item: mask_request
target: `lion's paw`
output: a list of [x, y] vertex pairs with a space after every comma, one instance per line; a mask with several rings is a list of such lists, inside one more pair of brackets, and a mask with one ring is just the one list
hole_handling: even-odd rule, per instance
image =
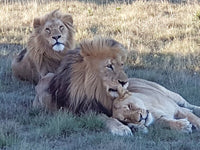
[[129, 135], [133, 135], [131, 129], [127, 126], [123, 125], [119, 125], [121, 126], [116, 126], [111, 129], [111, 133], [114, 135], [125, 136]]
[[121, 122], [114, 118], [109, 118], [106, 122], [107, 129], [114, 135], [124, 136], [129, 135], [133, 135], [131, 129], [127, 126], [121, 123]]
[[180, 119], [176, 121], [176, 128], [182, 132], [187, 133], [191, 133], [192, 131], [192, 124], [186, 119]]

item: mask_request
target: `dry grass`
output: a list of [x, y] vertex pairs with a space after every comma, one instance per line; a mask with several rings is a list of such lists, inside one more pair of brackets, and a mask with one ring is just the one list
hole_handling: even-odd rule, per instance
[[39, 4], [36, 2], [32, 2], [25, 4], [13, 3], [15, 4], [0, 4], [1, 9], [0, 12], [1, 16], [0, 21], [0, 31], [2, 38], [0, 38], [0, 43], [20, 43], [25, 44], [29, 33], [32, 29], [32, 22], [34, 17], [41, 16], [48, 12], [59, 8], [63, 12], [67, 12], [72, 14], [74, 19], [74, 23], [76, 27], [76, 38], [79, 42], [81, 39], [93, 37], [94, 35], [99, 34], [110, 36], [118, 40], [128, 47], [130, 50], [135, 49], [141, 52], [148, 52], [152, 51], [169, 52], [186, 54], [196, 52], [200, 43], [199, 26], [200, 28], [198, 14], [200, 10], [200, 5], [196, 3], [184, 5], [168, 3], [169, 2], [145, 2], [139, 1], [135, 2], [130, 5], [120, 4], [121, 5], [115, 3], [105, 6], [92, 3], [86, 3], [74, 1], [75, 2], [51, 2], [43, 4]]
[[67, 12], [72, 14], [74, 19], [74, 23], [76, 27], [76, 37], [77, 43], [86, 38], [90, 38], [98, 34], [105, 36], [109, 36], [123, 43], [129, 50], [135, 53], [129, 57], [129, 63], [133, 65], [147, 67], [151, 67], [152, 63], [143, 61], [145, 60], [149, 53], [153, 54], [151, 59], [156, 58], [161, 54], [167, 55], [167, 59], [163, 61], [159, 67], [166, 69], [171, 65], [171, 58], [168, 58], [169, 54], [173, 54], [177, 62], [174, 62], [175, 68], [179, 70], [184, 69], [189, 69], [193, 71], [199, 71], [198, 61], [200, 44], [200, 6], [198, 3], [188, 4], [175, 4], [167, 2], [150, 2], [136, 1], [129, 5], [117, 3], [113, 3], [105, 5], [96, 4], [95, 2], [87, 3], [76, 1], [59, 2], [39, 3], [35, 1], [24, 3], [25, 4], [15, 3], [0, 3], [0, 12], [1, 16], [0, 21], [0, 43], [18, 43], [25, 45], [29, 34], [32, 29], [32, 22], [34, 17], [41, 16], [48, 12], [59, 8], [63, 12]]

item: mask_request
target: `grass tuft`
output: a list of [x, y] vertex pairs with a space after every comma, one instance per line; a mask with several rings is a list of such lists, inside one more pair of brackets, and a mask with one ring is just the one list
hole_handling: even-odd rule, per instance
[[53, 136], [53, 137], [57, 136], [69, 136], [72, 134], [81, 132], [86, 131], [102, 131], [103, 127], [104, 127], [102, 121], [94, 114], [84, 115], [80, 117], [72, 115], [71, 113], [59, 112], [55, 114], [46, 122], [46, 123], [44, 127], [42, 129], [43, 135], [46, 136], [50, 137]]
[[0, 148], [4, 148], [12, 145], [17, 143], [19, 136], [18, 138], [17, 129], [18, 131], [17, 126], [17, 124], [15, 122], [9, 121], [7, 121], [1, 124], [0, 125]]
[[102, 131], [104, 128], [104, 124], [100, 118], [98, 117], [97, 116], [95, 113], [87, 113], [89, 114], [85, 114], [80, 117], [77, 118], [78, 122], [80, 123], [80, 127], [85, 129], [89, 131], [93, 131], [98, 132]]

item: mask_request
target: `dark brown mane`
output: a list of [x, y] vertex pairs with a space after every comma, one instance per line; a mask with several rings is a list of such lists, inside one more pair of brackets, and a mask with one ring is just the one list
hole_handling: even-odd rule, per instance
[[63, 61], [61, 64], [61, 67], [59, 68], [57, 73], [51, 81], [50, 84], [49, 88], [50, 92], [52, 95], [52, 100], [57, 103], [58, 108], [63, 107], [69, 107], [68, 99], [70, 98], [70, 91], [69, 86], [70, 84], [72, 64], [73, 62], [75, 63], [77, 58], [78, 56], [81, 60], [81, 56], [79, 54], [80, 49], [75, 49], [77, 50], [72, 50], [68, 51], [68, 52]]

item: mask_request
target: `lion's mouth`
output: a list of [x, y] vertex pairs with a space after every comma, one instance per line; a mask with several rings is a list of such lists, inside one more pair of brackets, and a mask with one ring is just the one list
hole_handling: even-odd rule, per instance
[[108, 91], [111, 97], [115, 98], [119, 97], [119, 94], [117, 89], [109, 88]]
[[54, 44], [53, 45], [53, 46], [58, 45], [65, 45], [63, 43], [57, 42]]
[[63, 43], [57, 42], [53, 45], [53, 50], [58, 51], [56, 52], [63, 51], [65, 47], [65, 45]]
[[110, 89], [107, 91], [112, 92], [118, 92], [117, 89], [108, 88]]

